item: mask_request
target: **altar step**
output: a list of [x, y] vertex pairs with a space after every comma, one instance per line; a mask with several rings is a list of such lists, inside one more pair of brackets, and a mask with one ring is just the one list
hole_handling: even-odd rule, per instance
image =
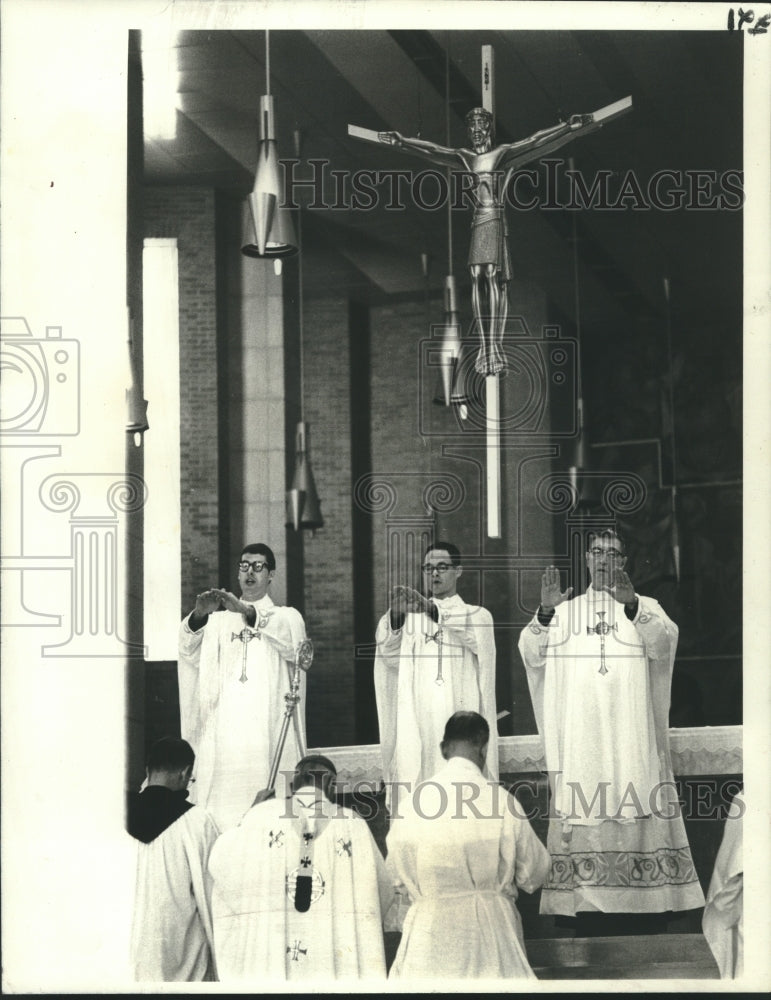
[[652, 935], [576, 938], [532, 939], [526, 942], [526, 949], [530, 963], [537, 977], [544, 980], [565, 979], [719, 979], [719, 971], [707, 943], [702, 934], [665, 934]]

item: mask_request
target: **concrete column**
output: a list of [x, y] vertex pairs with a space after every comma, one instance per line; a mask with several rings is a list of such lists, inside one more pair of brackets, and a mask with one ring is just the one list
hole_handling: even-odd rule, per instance
[[277, 572], [271, 587], [272, 599], [280, 605], [286, 601], [286, 561], [285, 496], [286, 486], [284, 352], [282, 277], [275, 274], [273, 262], [244, 257], [236, 235], [227, 253], [238, 275], [228, 288], [228, 370], [226, 406], [234, 433], [228, 436], [229, 488], [227, 492], [231, 527], [230, 560], [235, 563], [240, 545], [260, 541], [269, 545], [276, 555]]

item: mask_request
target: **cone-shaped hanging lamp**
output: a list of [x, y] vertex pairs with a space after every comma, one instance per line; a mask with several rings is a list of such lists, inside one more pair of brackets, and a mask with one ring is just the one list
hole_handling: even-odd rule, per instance
[[139, 386], [134, 384], [126, 390], [127, 418], [126, 427], [126, 431], [133, 433], [140, 433], [149, 430], [149, 424], [147, 418], [148, 401], [142, 398], [142, 392]]
[[442, 395], [438, 401], [443, 402], [445, 406], [451, 406], [455, 375], [461, 350], [461, 332], [457, 304], [457, 293], [454, 275], [446, 275], [444, 285], [444, 322], [442, 332], [442, 344], [440, 352], [440, 366], [442, 389]]
[[[585, 428], [585, 418], [581, 366], [582, 362], [581, 343], [581, 318], [577, 226], [576, 213], [572, 215], [572, 254], [574, 285], [574, 299], [576, 334], [576, 373], [577, 395], [576, 403], [577, 435], [573, 449], [572, 463], [569, 469], [569, 477], [576, 501], [576, 509], [590, 500], [586, 495], [586, 478], [582, 483], [581, 474], [588, 468], [588, 443]], [[575, 170], [575, 160], [570, 156], [569, 163], [571, 171]]]
[[474, 370], [474, 351], [466, 341], [461, 340], [454, 375], [453, 386], [451, 394], [451, 404], [456, 407], [462, 420], [467, 418], [467, 407], [472, 401], [472, 395], [470, 381], [473, 377]]
[[260, 138], [258, 150], [258, 159], [253, 190], [249, 197], [250, 219], [242, 251], [246, 256], [271, 259], [290, 257], [299, 251], [289, 210], [281, 205], [280, 175], [275, 130], [273, 96], [264, 94], [260, 100]]
[[[295, 531], [308, 530], [314, 531], [323, 526], [320, 504], [310, 463], [309, 446], [309, 425], [305, 422], [304, 393], [304, 306], [303, 283], [303, 255], [301, 251], [298, 266], [299, 367], [300, 387], [300, 420], [296, 426], [295, 451], [295, 470], [291, 485], [287, 493], [287, 526], [293, 527]], [[296, 129], [294, 134], [295, 154], [299, 160], [302, 134]], [[302, 242], [302, 209], [298, 214], [298, 244], [301, 250]]]
[[671, 492], [671, 505], [672, 509], [670, 531], [670, 543], [672, 551], [673, 563], [676, 583], [680, 584], [681, 574], [680, 549], [676, 497], [676, 487], [672, 485]]
[[147, 415], [148, 401], [143, 398], [143, 391], [140, 381], [136, 357], [133, 330], [134, 330], [133, 319], [129, 311], [128, 320], [129, 326], [128, 355], [131, 384], [126, 390], [125, 394], [127, 409], [126, 431], [135, 434], [143, 433], [149, 429]]
[[[577, 436], [573, 448], [572, 462], [569, 469], [570, 484], [574, 490], [578, 503], [582, 498], [581, 486], [579, 481], [581, 474], [588, 466], [587, 441], [584, 425], [584, 406], [583, 399], [580, 395], [576, 401], [577, 429]], [[577, 351], [577, 364], [581, 362]]]
[[308, 449], [309, 437], [307, 422], [301, 421], [296, 424], [296, 457], [294, 474], [291, 486], [287, 493], [287, 525], [297, 530], [314, 530], [323, 526], [323, 520], [320, 509], [320, 504], [310, 464]]

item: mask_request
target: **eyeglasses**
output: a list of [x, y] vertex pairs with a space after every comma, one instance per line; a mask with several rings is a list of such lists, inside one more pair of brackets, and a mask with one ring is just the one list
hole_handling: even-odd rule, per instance
[[622, 553], [615, 549], [603, 549], [598, 547], [594, 547], [589, 550], [590, 555], [595, 558], [599, 558], [605, 556], [614, 561], [624, 558]]
[[444, 573], [454, 568], [451, 564], [439, 563], [434, 566], [430, 565], [424, 565], [422, 568], [423, 573], [429, 575], [435, 571], [440, 573]]
[[259, 574], [267, 567], [267, 563], [255, 561], [241, 560], [238, 565], [241, 572], [246, 572], [252, 569], [255, 573]]

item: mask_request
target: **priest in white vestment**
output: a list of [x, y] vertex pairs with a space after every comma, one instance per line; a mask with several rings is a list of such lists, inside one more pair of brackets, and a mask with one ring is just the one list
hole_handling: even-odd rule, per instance
[[535, 978], [525, 952], [521, 919], [516, 904], [519, 889], [530, 893], [539, 888], [549, 873], [549, 854], [536, 835], [518, 802], [503, 786], [484, 777], [482, 771], [490, 733], [487, 721], [475, 712], [457, 712], [447, 722], [441, 749], [446, 764], [428, 781], [418, 786], [401, 802], [401, 817], [392, 820], [387, 839], [387, 868], [400, 892], [406, 892], [412, 903], [405, 917], [400, 946], [388, 977], [406, 980]]
[[743, 977], [743, 906], [744, 902], [743, 885], [743, 818], [745, 805], [742, 795], [735, 795], [729, 810], [708, 891], [702, 921], [703, 932], [715, 959], [722, 979], [736, 979]]
[[194, 754], [187, 741], [165, 737], [152, 746], [148, 759], [147, 782], [142, 791], [129, 796], [127, 827], [136, 844], [136, 871], [130, 951], [133, 974], [137, 982], [185, 982], [216, 980], [210, 907], [211, 881], [207, 868], [210, 852], [218, 835], [217, 827], [205, 810], [186, 801], [186, 790], [193, 768]]
[[466, 604], [457, 592], [457, 583], [462, 573], [461, 556], [455, 545], [441, 540], [426, 551], [421, 568], [429, 598], [406, 586], [394, 587], [391, 606], [379, 622], [376, 633], [376, 652], [374, 675], [384, 782], [388, 793], [388, 806], [393, 816], [398, 814], [398, 802], [419, 782], [433, 775], [443, 763], [440, 746], [446, 720], [457, 710], [477, 711], [487, 720], [492, 736], [484, 769], [485, 776], [498, 780], [498, 750], [495, 682], [496, 656], [492, 615], [483, 607]]
[[[266, 786], [277, 747], [298, 649], [306, 637], [302, 616], [294, 608], [275, 605], [268, 592], [276, 567], [275, 556], [268, 546], [261, 543], [245, 546], [238, 568], [242, 598], [217, 587], [198, 595], [195, 608], [180, 625], [178, 670], [181, 734], [195, 748], [197, 761], [190, 798], [210, 811], [222, 831], [235, 825], [253, 803], [255, 790]], [[279, 774], [292, 773], [296, 761], [305, 753], [305, 672], [300, 673], [300, 700], [295, 709], [279, 765]]]
[[307, 990], [334, 983], [385, 980], [385, 966], [382, 921], [393, 900], [393, 890], [386, 875], [384, 861], [365, 821], [356, 813], [333, 802], [335, 767], [327, 758], [311, 754], [298, 763], [289, 798], [280, 797], [259, 802], [245, 816], [239, 825], [220, 836], [210, 857], [210, 872], [214, 880], [213, 909], [215, 951], [220, 981], [259, 988], [288, 981], [304, 982]]
[[592, 582], [586, 593], [569, 601], [573, 588], [561, 592], [559, 572], [553, 565], [543, 573], [540, 608], [521, 634], [518, 646], [525, 665], [538, 729], [543, 739], [552, 797], [547, 845], [552, 858], [552, 871], [542, 891], [541, 912], [569, 916], [581, 913], [654, 914], [698, 908], [704, 901], [681, 816], [671, 767], [668, 721], [671, 679], [679, 630], [655, 599], [637, 595], [626, 571], [624, 543], [613, 531], [590, 535], [586, 560]]

